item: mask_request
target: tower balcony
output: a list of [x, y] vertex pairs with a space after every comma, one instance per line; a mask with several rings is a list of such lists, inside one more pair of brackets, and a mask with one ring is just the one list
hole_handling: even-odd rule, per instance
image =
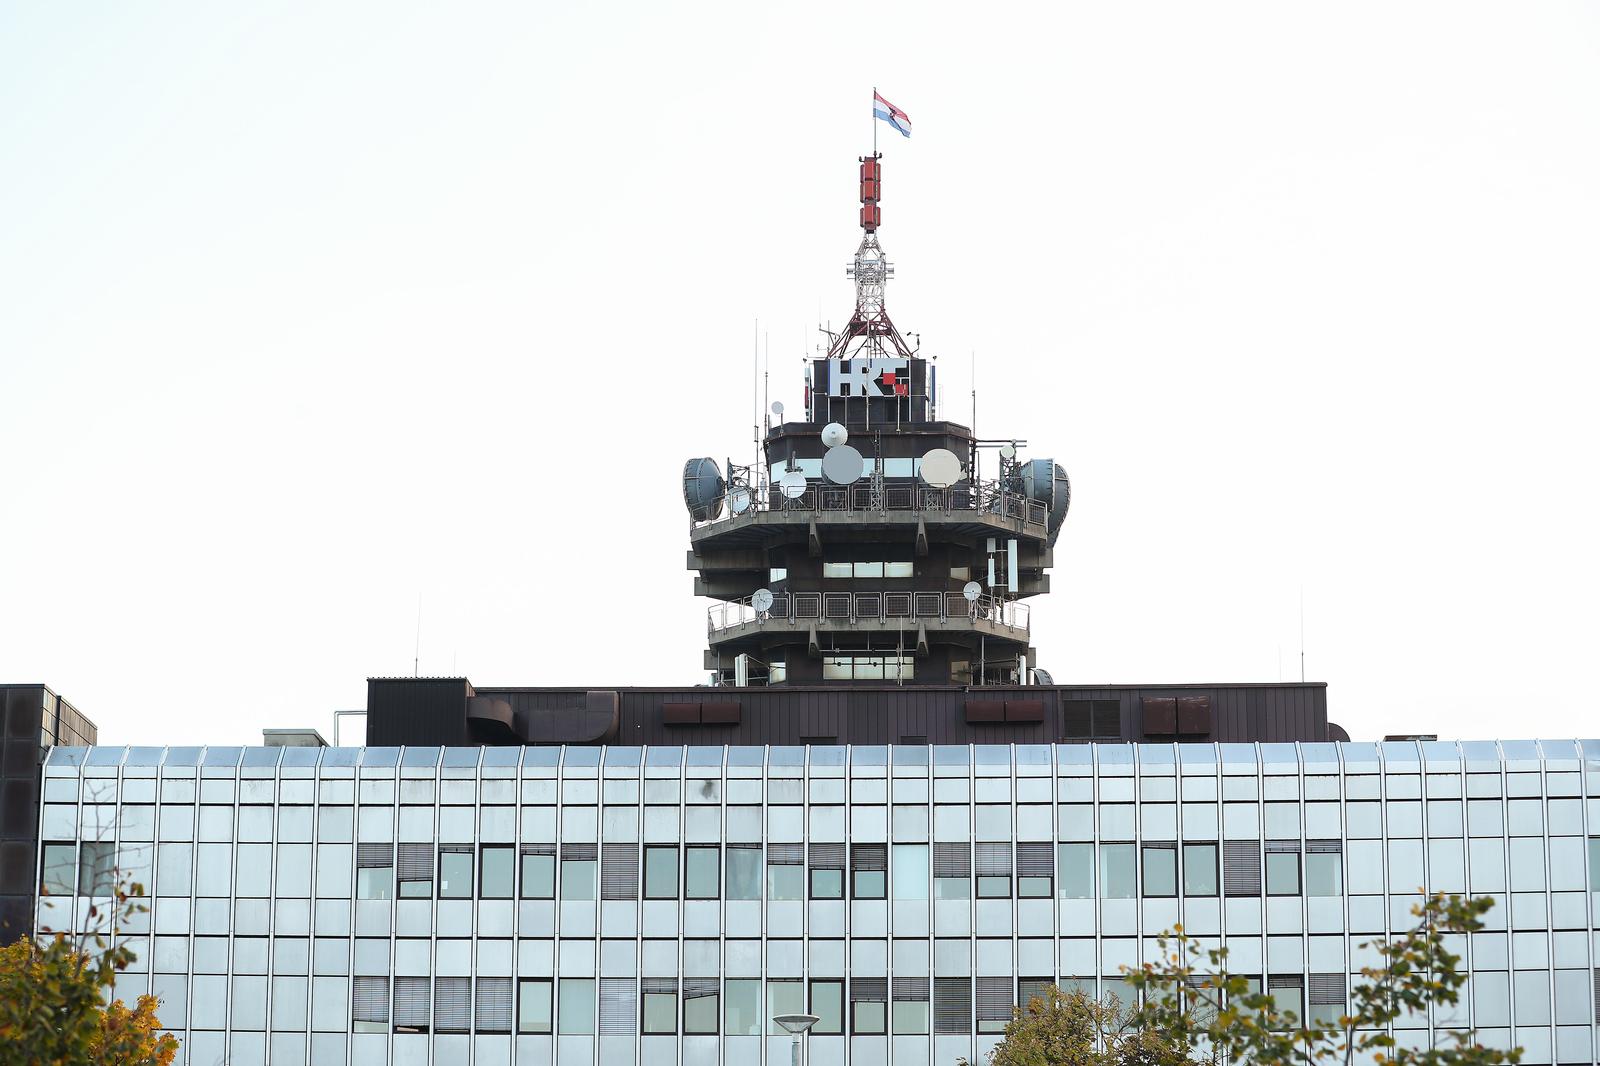
[[812, 483], [801, 496], [791, 499], [774, 490], [765, 495], [752, 491], [738, 499], [743, 507], [735, 514], [732, 500], [714, 518], [693, 523], [690, 540], [695, 549], [752, 547], [805, 534], [818, 541], [831, 529], [862, 531], [920, 526], [919, 539], [933, 526], [942, 537], [954, 539], [995, 536], [1034, 538], [1043, 544], [1048, 538], [1049, 509], [1045, 504], [989, 481], [946, 489], [907, 484], [886, 484], [878, 488], [865, 484], [842, 486]]
[[1028, 604], [984, 594], [972, 602], [956, 592], [879, 591], [875, 592], [799, 592], [774, 594], [770, 610], [757, 612], [749, 597], [716, 604], [708, 609], [708, 633], [712, 644], [786, 632], [802, 635], [813, 632], [877, 634], [922, 628], [948, 633], [971, 633], [1027, 643], [1030, 631], [1030, 612]]

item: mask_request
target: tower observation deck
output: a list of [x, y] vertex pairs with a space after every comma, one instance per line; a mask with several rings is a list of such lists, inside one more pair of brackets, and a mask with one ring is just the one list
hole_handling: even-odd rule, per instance
[[1015, 685], [1050, 680], [1037, 666], [1030, 636], [1030, 599], [1048, 591], [1052, 552], [1070, 504], [1068, 475], [1052, 458], [1024, 458], [1024, 440], [979, 440], [968, 426], [938, 418], [937, 366], [906, 341], [887, 313], [886, 286], [894, 271], [879, 243], [883, 161], [877, 153], [860, 159], [860, 243], [847, 273], [855, 281], [855, 307], [846, 327], [829, 335], [826, 354], [807, 363], [803, 420], [787, 421], [776, 403], [762, 442], [763, 464], [756, 468], [694, 457], [684, 465], [683, 489], [691, 520], [688, 568], [695, 572], [695, 593], [712, 598], [704, 664], [716, 685], [906, 684]]

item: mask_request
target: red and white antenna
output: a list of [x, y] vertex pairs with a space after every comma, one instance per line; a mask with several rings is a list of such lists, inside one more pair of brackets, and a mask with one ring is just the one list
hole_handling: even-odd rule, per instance
[[864, 236], [847, 271], [856, 285], [856, 306], [848, 326], [833, 337], [828, 358], [868, 357], [888, 355], [911, 358], [913, 353], [889, 318], [885, 308], [885, 286], [894, 271], [878, 243], [877, 231], [881, 221], [882, 165], [880, 152], [860, 159], [860, 223]]

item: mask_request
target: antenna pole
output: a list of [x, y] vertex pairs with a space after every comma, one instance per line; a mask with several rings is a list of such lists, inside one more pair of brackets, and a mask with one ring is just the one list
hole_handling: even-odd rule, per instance
[[876, 88], [874, 85], [873, 90], [873, 98], [869, 113], [871, 116], [872, 134], [873, 150], [875, 156], [877, 153], [877, 134], [876, 101], [877, 95]]
[[419, 591], [414, 652], [414, 677], [420, 677], [420, 630], [422, 611], [422, 595]]
[[1300, 588], [1300, 681], [1305, 683], [1305, 649], [1304, 626], [1304, 589], [1302, 584]]

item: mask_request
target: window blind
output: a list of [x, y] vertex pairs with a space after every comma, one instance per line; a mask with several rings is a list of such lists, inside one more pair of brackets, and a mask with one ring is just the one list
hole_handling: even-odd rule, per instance
[[640, 854], [639, 845], [630, 843], [609, 843], [604, 845], [601, 854], [601, 898], [605, 900], [636, 900], [639, 896], [639, 874]]
[[851, 870], [856, 871], [883, 871], [887, 869], [887, 844], [858, 844], [851, 847], [850, 852]]
[[775, 865], [804, 865], [805, 858], [804, 851], [805, 845], [796, 843], [778, 844], [768, 843], [767, 848], [767, 863]]
[[394, 866], [395, 850], [395, 845], [391, 843], [363, 843], [357, 845], [357, 867], [364, 869], [387, 868]]
[[354, 1021], [387, 1025], [389, 1021], [389, 978], [385, 976], [357, 976], [353, 978], [352, 999], [352, 1016]]
[[1325, 840], [1306, 840], [1305, 850], [1309, 853], [1342, 854], [1342, 840]]
[[599, 1032], [603, 1035], [633, 1035], [637, 1032], [636, 1009], [638, 998], [635, 981], [630, 978], [602, 978], [599, 982]]
[[1022, 842], [1017, 844], [1016, 861], [1018, 877], [1052, 877], [1054, 872], [1054, 844], [1049, 842]]
[[465, 1033], [470, 1031], [472, 1017], [471, 980], [467, 977], [437, 977], [434, 981], [434, 1007], [433, 1030], [440, 1033]]
[[1008, 842], [1004, 843], [979, 843], [975, 845], [975, 863], [978, 876], [1012, 876], [1012, 845]]
[[1346, 994], [1345, 977], [1341, 972], [1333, 974], [1310, 974], [1308, 987], [1309, 1001], [1310, 1005], [1321, 1005], [1344, 1006]]
[[850, 999], [851, 1003], [860, 1002], [887, 1002], [887, 978], [873, 978], [852, 978], [849, 983]]
[[845, 844], [811, 843], [808, 847], [808, 866], [813, 869], [843, 870], [845, 866]]
[[1239, 896], [1260, 895], [1262, 891], [1260, 843], [1256, 841], [1225, 841], [1223, 845], [1224, 888], [1226, 896]]
[[1007, 1022], [1011, 1020], [1014, 1003], [1014, 990], [1011, 977], [977, 977], [976, 982], [976, 997], [977, 1017], [979, 1022]]
[[927, 1002], [930, 997], [930, 979], [926, 977], [895, 977], [892, 982], [893, 1000], [899, 1002]]
[[933, 868], [935, 878], [970, 878], [972, 863], [971, 846], [966, 843], [934, 843]]
[[972, 1015], [972, 983], [970, 978], [961, 977], [941, 978], [933, 980], [933, 1009], [934, 1033], [939, 1034], [957, 1034], [970, 1036], [973, 1032]]
[[402, 881], [431, 881], [433, 877], [434, 861], [434, 845], [429, 843], [400, 843], [398, 847], [398, 851], [396, 867], [398, 879]]
[[561, 847], [561, 858], [565, 861], [596, 861], [598, 857], [598, 845], [594, 843], [564, 843]]
[[430, 1022], [429, 977], [396, 977], [394, 981], [394, 1026], [397, 1031], [407, 1030], [427, 1032]]
[[1268, 840], [1265, 844], [1265, 850], [1270, 853], [1293, 853], [1298, 854], [1300, 850], [1300, 842], [1296, 840]]
[[512, 1027], [513, 1009], [513, 983], [510, 977], [478, 977], [475, 994], [476, 1001], [475, 1024], [478, 1033], [509, 1033]]

